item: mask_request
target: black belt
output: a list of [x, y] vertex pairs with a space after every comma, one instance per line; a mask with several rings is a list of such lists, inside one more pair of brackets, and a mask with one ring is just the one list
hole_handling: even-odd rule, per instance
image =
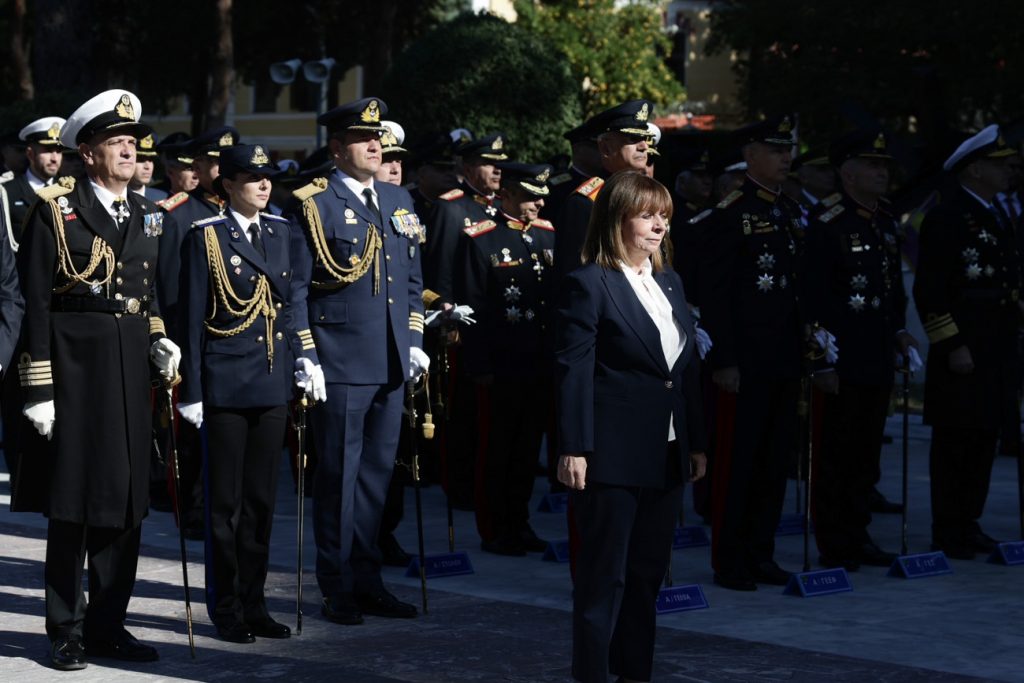
[[51, 311], [64, 312], [95, 312], [139, 315], [148, 312], [151, 304], [148, 300], [132, 297], [117, 299], [111, 299], [99, 297], [64, 295], [54, 295], [51, 300]]

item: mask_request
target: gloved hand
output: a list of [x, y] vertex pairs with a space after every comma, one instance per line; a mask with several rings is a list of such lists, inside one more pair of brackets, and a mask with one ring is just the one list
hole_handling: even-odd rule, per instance
[[897, 367], [903, 367], [906, 358], [909, 359], [909, 371], [912, 375], [923, 367], [923, 362], [917, 349], [912, 346], [908, 346], [906, 356], [899, 354], [897, 356]]
[[421, 375], [429, 369], [430, 360], [426, 353], [418, 347], [411, 347], [410, 352], [410, 356], [409, 379], [414, 380], [418, 379]]
[[450, 312], [450, 318], [454, 321], [459, 322], [463, 322], [467, 324], [473, 324], [477, 321], [471, 317], [474, 313], [474, 309], [467, 305], [455, 305]]
[[707, 354], [713, 346], [713, 343], [708, 333], [695, 323], [695, 339], [700, 359], [704, 360]]
[[819, 328], [814, 331], [813, 337], [819, 348], [825, 352], [825, 361], [830, 364], [836, 364], [838, 357], [838, 349], [835, 343], [835, 336], [823, 328]]
[[309, 358], [300, 357], [296, 359], [294, 375], [295, 385], [315, 402], [326, 402], [326, 387], [324, 374], [321, 365], [314, 365]]
[[55, 405], [53, 400], [32, 402], [26, 404], [23, 409], [23, 413], [27, 419], [31, 422], [41, 436], [45, 436], [48, 440], [52, 439], [52, 433], [55, 421]]
[[181, 357], [181, 353], [179, 347], [169, 339], [164, 337], [153, 343], [150, 350], [150, 356], [151, 360], [157, 368], [161, 376], [168, 380], [173, 379], [177, 374]]
[[427, 314], [425, 318], [425, 325], [428, 327], [436, 327], [445, 321], [460, 322], [467, 324], [472, 324], [476, 322], [474, 318], [470, 317], [474, 314], [473, 308], [467, 305], [450, 305], [446, 304], [444, 310], [434, 310]]
[[181, 403], [177, 404], [177, 409], [182, 418], [194, 425], [197, 429], [200, 428], [203, 421], [203, 406], [202, 402], [196, 402], [194, 403]]

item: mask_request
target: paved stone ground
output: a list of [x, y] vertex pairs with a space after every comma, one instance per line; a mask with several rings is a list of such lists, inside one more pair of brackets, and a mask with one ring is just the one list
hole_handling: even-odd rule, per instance
[[[302, 635], [286, 641], [259, 640], [252, 646], [233, 645], [217, 640], [203, 608], [202, 544], [189, 542], [197, 658], [190, 660], [185, 629], [176, 532], [169, 514], [152, 512], [143, 529], [143, 554], [128, 626], [138, 637], [159, 647], [160, 663], [117, 667], [102, 659], [70, 677], [80, 681], [286, 679], [290, 680], [460, 682], [569, 680], [571, 589], [566, 565], [529, 558], [500, 558], [479, 552], [471, 513], [457, 512], [458, 547], [469, 552], [476, 570], [473, 575], [432, 580], [429, 589], [429, 615], [404, 621], [369, 618], [362, 627], [342, 627], [324, 621], [318, 614], [319, 593], [309, 570], [304, 583], [304, 627]], [[674, 552], [675, 581], [701, 583], [711, 608], [660, 617], [655, 676], [657, 681], [951, 681], [1024, 679], [1024, 591], [1021, 587], [1024, 568], [953, 560], [954, 575], [914, 580], [887, 578], [883, 569], [867, 569], [851, 575], [854, 592], [808, 599], [785, 596], [775, 588], [742, 595], [712, 585], [707, 548]], [[11, 514], [7, 509], [8, 482], [0, 474], [0, 681], [52, 681], [57, 674], [46, 666], [48, 646], [43, 629], [42, 565], [46, 521], [37, 515]], [[284, 623], [294, 624], [295, 499], [286, 476], [282, 476], [268, 594], [271, 611]], [[1004, 540], [1018, 537], [1015, 461], [1002, 457], [997, 460], [984, 527]], [[928, 550], [927, 430], [914, 423], [911, 444], [911, 552]], [[446, 539], [443, 499], [436, 487], [424, 491], [428, 552], [444, 551]], [[885, 448], [882, 489], [892, 499], [899, 499], [899, 443]], [[882, 546], [896, 550], [899, 542], [899, 516], [877, 518], [871, 531]], [[385, 580], [407, 601], [419, 603], [418, 580], [388, 568]], [[540, 535], [553, 539], [566, 536], [563, 515], [536, 513], [533, 522]], [[778, 559], [794, 570], [802, 563], [802, 538], [779, 537]], [[411, 491], [407, 518], [398, 535], [408, 550], [416, 545]], [[308, 570], [314, 557], [311, 529], [304, 542]]]

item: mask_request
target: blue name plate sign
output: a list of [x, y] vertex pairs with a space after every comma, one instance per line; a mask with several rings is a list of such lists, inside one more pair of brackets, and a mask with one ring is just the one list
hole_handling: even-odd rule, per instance
[[674, 528], [672, 548], [677, 550], [694, 547], [702, 547], [710, 545], [710, 541], [706, 532], [702, 526], [686, 526]]
[[789, 595], [796, 595], [802, 597], [810, 597], [853, 591], [846, 569], [841, 568], [827, 569], [793, 574], [782, 593]]
[[660, 589], [656, 603], [656, 613], [661, 614], [709, 608], [708, 603], [699, 584], [691, 584]]
[[988, 559], [988, 562], [1013, 566], [1016, 565], [1024, 565], [1024, 541], [1016, 541], [1012, 542], [999, 543], [997, 548]]
[[939, 551], [897, 557], [888, 572], [888, 576], [903, 578], [918, 578], [941, 575], [952, 574], [953, 570], [943, 552]]
[[[776, 530], [778, 536], [803, 534], [805, 519], [802, 514], [790, 514], [788, 515], [782, 515]], [[810, 529], [813, 533], [813, 524]]]
[[570, 558], [569, 540], [549, 541], [547, 548], [544, 552], [542, 559], [546, 561], [558, 562], [559, 563], [569, 562]]
[[[474, 573], [468, 554], [463, 551], [452, 553], [428, 555], [424, 558], [425, 574], [427, 578], [437, 578], [470, 574]], [[414, 556], [406, 572], [406, 577], [418, 577], [420, 572], [419, 556]]]
[[550, 493], [543, 496], [538, 507], [538, 512], [563, 513], [566, 511], [568, 504], [568, 493]]

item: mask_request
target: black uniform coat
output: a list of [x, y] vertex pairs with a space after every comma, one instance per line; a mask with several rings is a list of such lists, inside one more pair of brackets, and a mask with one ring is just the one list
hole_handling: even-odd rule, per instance
[[465, 182], [458, 188], [443, 194], [433, 204], [431, 213], [425, 218], [426, 232], [426, 242], [423, 248], [423, 286], [439, 294], [444, 302], [453, 303], [456, 260], [464, 228], [496, 217], [499, 213], [492, 201], [477, 192]]
[[29, 183], [25, 172], [14, 175], [13, 179], [6, 183], [4, 187], [7, 192], [12, 225], [16, 242], [20, 242], [25, 220], [32, 205], [37, 200], [37, 194]]
[[687, 473], [690, 452], [704, 452], [706, 445], [699, 382], [699, 365], [693, 325], [679, 276], [669, 269], [653, 276], [671, 304], [675, 317], [687, 339], [683, 351], [671, 369], [667, 366], [657, 327], [643, 306], [623, 272], [588, 263], [563, 279], [557, 316], [556, 373], [560, 454], [581, 453], [587, 458], [587, 482], [665, 489], [668, 484], [667, 442], [670, 414], [673, 418], [679, 460], [677, 472]]
[[182, 341], [184, 332], [177, 327], [181, 316], [178, 311], [180, 276], [183, 246], [185, 238], [194, 222], [217, 216], [222, 209], [200, 186], [190, 193], [180, 192], [158, 203], [173, 220], [165, 221], [165, 228], [160, 239], [160, 255], [158, 295], [161, 309], [168, 323], [168, 335], [178, 343]]
[[580, 265], [580, 257], [585, 240], [594, 203], [604, 183], [603, 179], [595, 176], [576, 186], [562, 204], [558, 216], [553, 222], [557, 226], [555, 258], [555, 271], [559, 280]]
[[[138, 524], [147, 512], [151, 437], [151, 389], [150, 345], [165, 334], [153, 293], [163, 212], [151, 202], [127, 191], [131, 214], [120, 229], [97, 199], [87, 179], [83, 179], [65, 196], [38, 204], [29, 217], [17, 259], [26, 306], [19, 369], [25, 402], [55, 400], [56, 420], [51, 441], [33, 440], [35, 452], [28, 452], [25, 459], [44, 465], [48, 494], [42, 511], [53, 519], [94, 526], [129, 528]], [[136, 299], [141, 303], [140, 313], [66, 312], [50, 309], [55, 287], [69, 282], [59, 270], [54, 212], [61, 217], [67, 246], [75, 270], [84, 271], [94, 245], [113, 249], [112, 273], [102, 260], [93, 279], [110, 276], [110, 283], [96, 287], [78, 283], [61, 296]]]
[[[260, 232], [267, 256], [263, 257], [249, 241], [231, 214], [199, 222], [187, 236], [183, 256], [180, 313], [180, 328], [183, 332], [181, 371], [183, 381], [180, 401], [184, 403], [202, 402], [207, 406], [223, 408], [271, 407], [285, 404], [290, 400], [294, 357], [300, 354], [302, 345], [291, 321], [290, 290], [292, 267], [289, 255], [291, 226], [287, 220], [271, 214], [260, 213]], [[207, 324], [218, 330], [229, 332], [241, 326], [245, 320], [227, 312], [211, 280], [211, 264], [206, 242], [207, 232], [212, 232], [219, 247], [223, 270], [234, 293], [241, 299], [252, 300], [260, 275], [269, 283], [274, 317], [269, 335], [273, 342], [272, 362], [268, 355], [267, 318], [261, 314], [243, 331], [227, 336], [216, 335], [207, 329]], [[216, 310], [215, 316], [208, 321], [209, 312]]]
[[844, 194], [840, 202], [812, 216], [806, 234], [806, 273], [805, 288], [808, 318], [835, 334], [840, 351], [836, 369], [842, 382], [864, 385], [883, 386], [892, 382], [896, 349], [896, 333], [905, 328], [906, 298], [902, 280], [900, 247], [896, 222], [882, 203], [873, 212]]
[[[925, 423], [963, 429], [999, 429], [1001, 417], [1017, 407], [1006, 397], [1016, 393], [1004, 391], [1004, 382], [1018, 382], [1017, 332], [1020, 316], [1018, 301], [1021, 287], [1018, 256], [1014, 236], [1008, 227], [1001, 227], [995, 215], [962, 188], [958, 188], [927, 213], [922, 224], [917, 274], [913, 290], [915, 302], [930, 342], [926, 372], [924, 415]], [[966, 375], [953, 374], [948, 365], [948, 354], [964, 344], [970, 351], [976, 369]]]
[[700, 243], [699, 229], [709, 224], [702, 223], [698, 217], [702, 218], [711, 212], [710, 208], [704, 208], [690, 201], [679, 199], [675, 202], [671, 223], [670, 239], [673, 249], [673, 268], [681, 275], [687, 294], [688, 303], [699, 307], [700, 303], [697, 280], [699, 247]]

